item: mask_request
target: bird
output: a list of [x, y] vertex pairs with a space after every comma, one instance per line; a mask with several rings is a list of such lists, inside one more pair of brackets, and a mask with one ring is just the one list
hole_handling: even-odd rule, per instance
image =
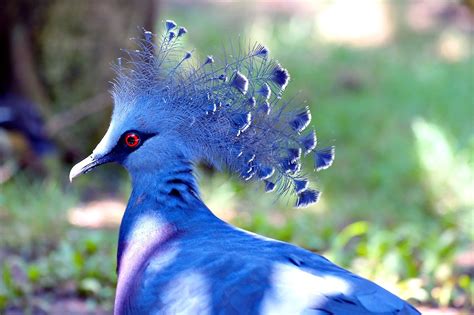
[[41, 116], [37, 105], [23, 96], [13, 92], [7, 92], [0, 95], [0, 129], [4, 129], [12, 132], [16, 132], [26, 140], [24, 141], [34, 154], [40, 157], [44, 156], [54, 151], [54, 146], [47, 133], [44, 121]]
[[321, 192], [310, 187], [308, 178], [301, 166], [304, 157], [313, 158], [315, 171], [326, 169], [333, 163], [335, 151], [333, 146], [318, 148], [315, 130], [307, 130], [311, 120], [310, 108], [281, 97], [290, 79], [289, 71], [271, 57], [269, 49], [262, 44], [232, 44], [221, 59], [210, 55], [201, 59], [183, 48], [182, 39], [189, 31], [172, 20], [165, 20], [161, 35], [144, 30], [142, 36], [135, 40], [137, 49], [125, 51], [125, 57], [119, 58], [114, 67], [116, 75], [111, 92], [114, 104], [110, 125], [104, 136], [90, 156], [73, 166], [69, 175], [70, 181], [104, 163], [115, 162], [123, 166], [130, 175], [132, 190], [119, 229], [117, 257], [117, 283], [113, 314], [416, 314], [420, 314], [412, 305], [374, 283], [336, 265], [322, 256], [294, 245], [255, 234], [233, 226], [215, 216], [202, 200], [195, 175], [197, 164], [204, 163], [236, 175], [245, 182], [258, 181], [266, 192], [275, 192], [276, 196], [288, 195], [295, 199], [295, 207], [305, 207], [318, 201]]

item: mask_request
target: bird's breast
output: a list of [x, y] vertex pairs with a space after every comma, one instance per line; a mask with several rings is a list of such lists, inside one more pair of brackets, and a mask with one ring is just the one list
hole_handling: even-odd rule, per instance
[[[144, 268], [152, 255], [153, 255], [171, 238], [175, 231], [174, 227], [165, 221], [160, 220], [159, 216], [149, 215], [142, 215], [135, 220], [126, 236], [119, 241], [119, 254], [117, 264], [118, 277], [115, 301], [114, 314], [126, 314], [127, 305], [134, 294], [135, 287], [139, 280]], [[161, 264], [166, 265], [165, 261], [169, 260], [171, 256], [166, 254], [162, 256]]]

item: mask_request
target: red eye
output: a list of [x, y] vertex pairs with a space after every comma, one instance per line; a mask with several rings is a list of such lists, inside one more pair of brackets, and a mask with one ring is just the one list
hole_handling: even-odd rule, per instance
[[125, 143], [128, 147], [133, 148], [137, 147], [140, 143], [140, 137], [135, 133], [128, 133], [125, 137], [124, 139]]

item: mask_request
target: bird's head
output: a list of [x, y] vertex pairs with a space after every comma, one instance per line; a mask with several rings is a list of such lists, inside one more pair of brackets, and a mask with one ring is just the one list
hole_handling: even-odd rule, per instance
[[268, 49], [260, 45], [252, 45], [249, 50], [243, 50], [240, 45], [220, 62], [209, 56], [197, 65], [193, 65], [191, 52], [182, 51], [179, 47], [180, 38], [188, 31], [172, 21], [166, 21], [166, 31], [159, 40], [150, 32], [144, 32], [144, 39], [138, 41], [139, 50], [127, 51], [128, 57], [124, 65], [119, 61], [116, 67], [117, 76], [113, 87], [114, 109], [109, 129], [91, 155], [73, 167], [70, 173], [70, 179], [108, 162], [120, 162], [131, 174], [169, 168], [183, 160], [190, 162], [205, 161], [220, 168], [225, 168], [240, 175], [243, 180], [257, 179], [264, 182], [266, 192], [276, 190], [282, 193], [292, 190], [297, 194], [297, 206], [305, 206], [318, 200], [319, 192], [308, 187], [308, 181], [301, 171], [301, 160], [304, 155], [314, 154], [316, 170], [327, 168], [333, 163], [334, 147], [316, 151], [316, 135], [314, 131], [304, 132], [311, 119], [309, 108], [282, 101], [281, 96], [290, 78], [288, 72], [277, 62], [270, 59]]
[[110, 124], [106, 133], [100, 142], [89, 156], [74, 166], [70, 172], [70, 181], [80, 175], [88, 172], [99, 165], [111, 162], [115, 162], [124, 166], [131, 174], [143, 172], [149, 172], [155, 169], [161, 169], [169, 167], [181, 159], [189, 160], [190, 153], [183, 142], [176, 125], [162, 119], [164, 114], [156, 111], [156, 107], [146, 100], [135, 100], [136, 104], [128, 102], [122, 106], [120, 100], [115, 99], [115, 105]]

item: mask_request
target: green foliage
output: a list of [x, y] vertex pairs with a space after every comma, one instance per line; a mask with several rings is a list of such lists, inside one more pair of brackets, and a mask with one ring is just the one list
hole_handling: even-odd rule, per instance
[[28, 245], [24, 255], [41, 254], [43, 250], [46, 251], [48, 246], [53, 245], [65, 234], [67, 228], [66, 219], [67, 214], [64, 210], [78, 202], [77, 196], [65, 193], [61, 181], [53, 180], [37, 180], [35, 181], [24, 176], [18, 176], [15, 180], [2, 185], [0, 195], [0, 215], [2, 223], [2, 229], [0, 229], [0, 248], [22, 248], [23, 245]]
[[[13, 307], [31, 311], [38, 310], [47, 311], [47, 308], [38, 301], [37, 297], [41, 295], [45, 300], [54, 301], [59, 296], [75, 295], [87, 298], [91, 297], [105, 309], [111, 309], [116, 278], [115, 271], [116, 230], [89, 230], [72, 227], [67, 220], [68, 207], [78, 203], [77, 192], [67, 191], [60, 187], [56, 179], [47, 179], [40, 182], [32, 182], [24, 177], [19, 177], [2, 187], [0, 208], [2, 219], [0, 255], [1, 259], [0, 272], [0, 310]], [[29, 194], [22, 194], [25, 190]]]
[[[100, 231], [89, 231], [77, 230], [67, 234], [56, 247], [45, 256], [35, 257], [27, 260], [23, 257], [13, 253], [3, 262], [2, 277], [0, 284], [0, 310], [8, 306], [23, 309], [43, 309], [37, 302], [36, 296], [40, 296], [46, 299], [54, 299], [54, 296], [65, 296], [70, 295], [93, 299], [105, 309], [111, 309], [116, 279], [115, 270], [115, 233]], [[92, 243], [96, 250], [92, 251], [88, 248]]]

